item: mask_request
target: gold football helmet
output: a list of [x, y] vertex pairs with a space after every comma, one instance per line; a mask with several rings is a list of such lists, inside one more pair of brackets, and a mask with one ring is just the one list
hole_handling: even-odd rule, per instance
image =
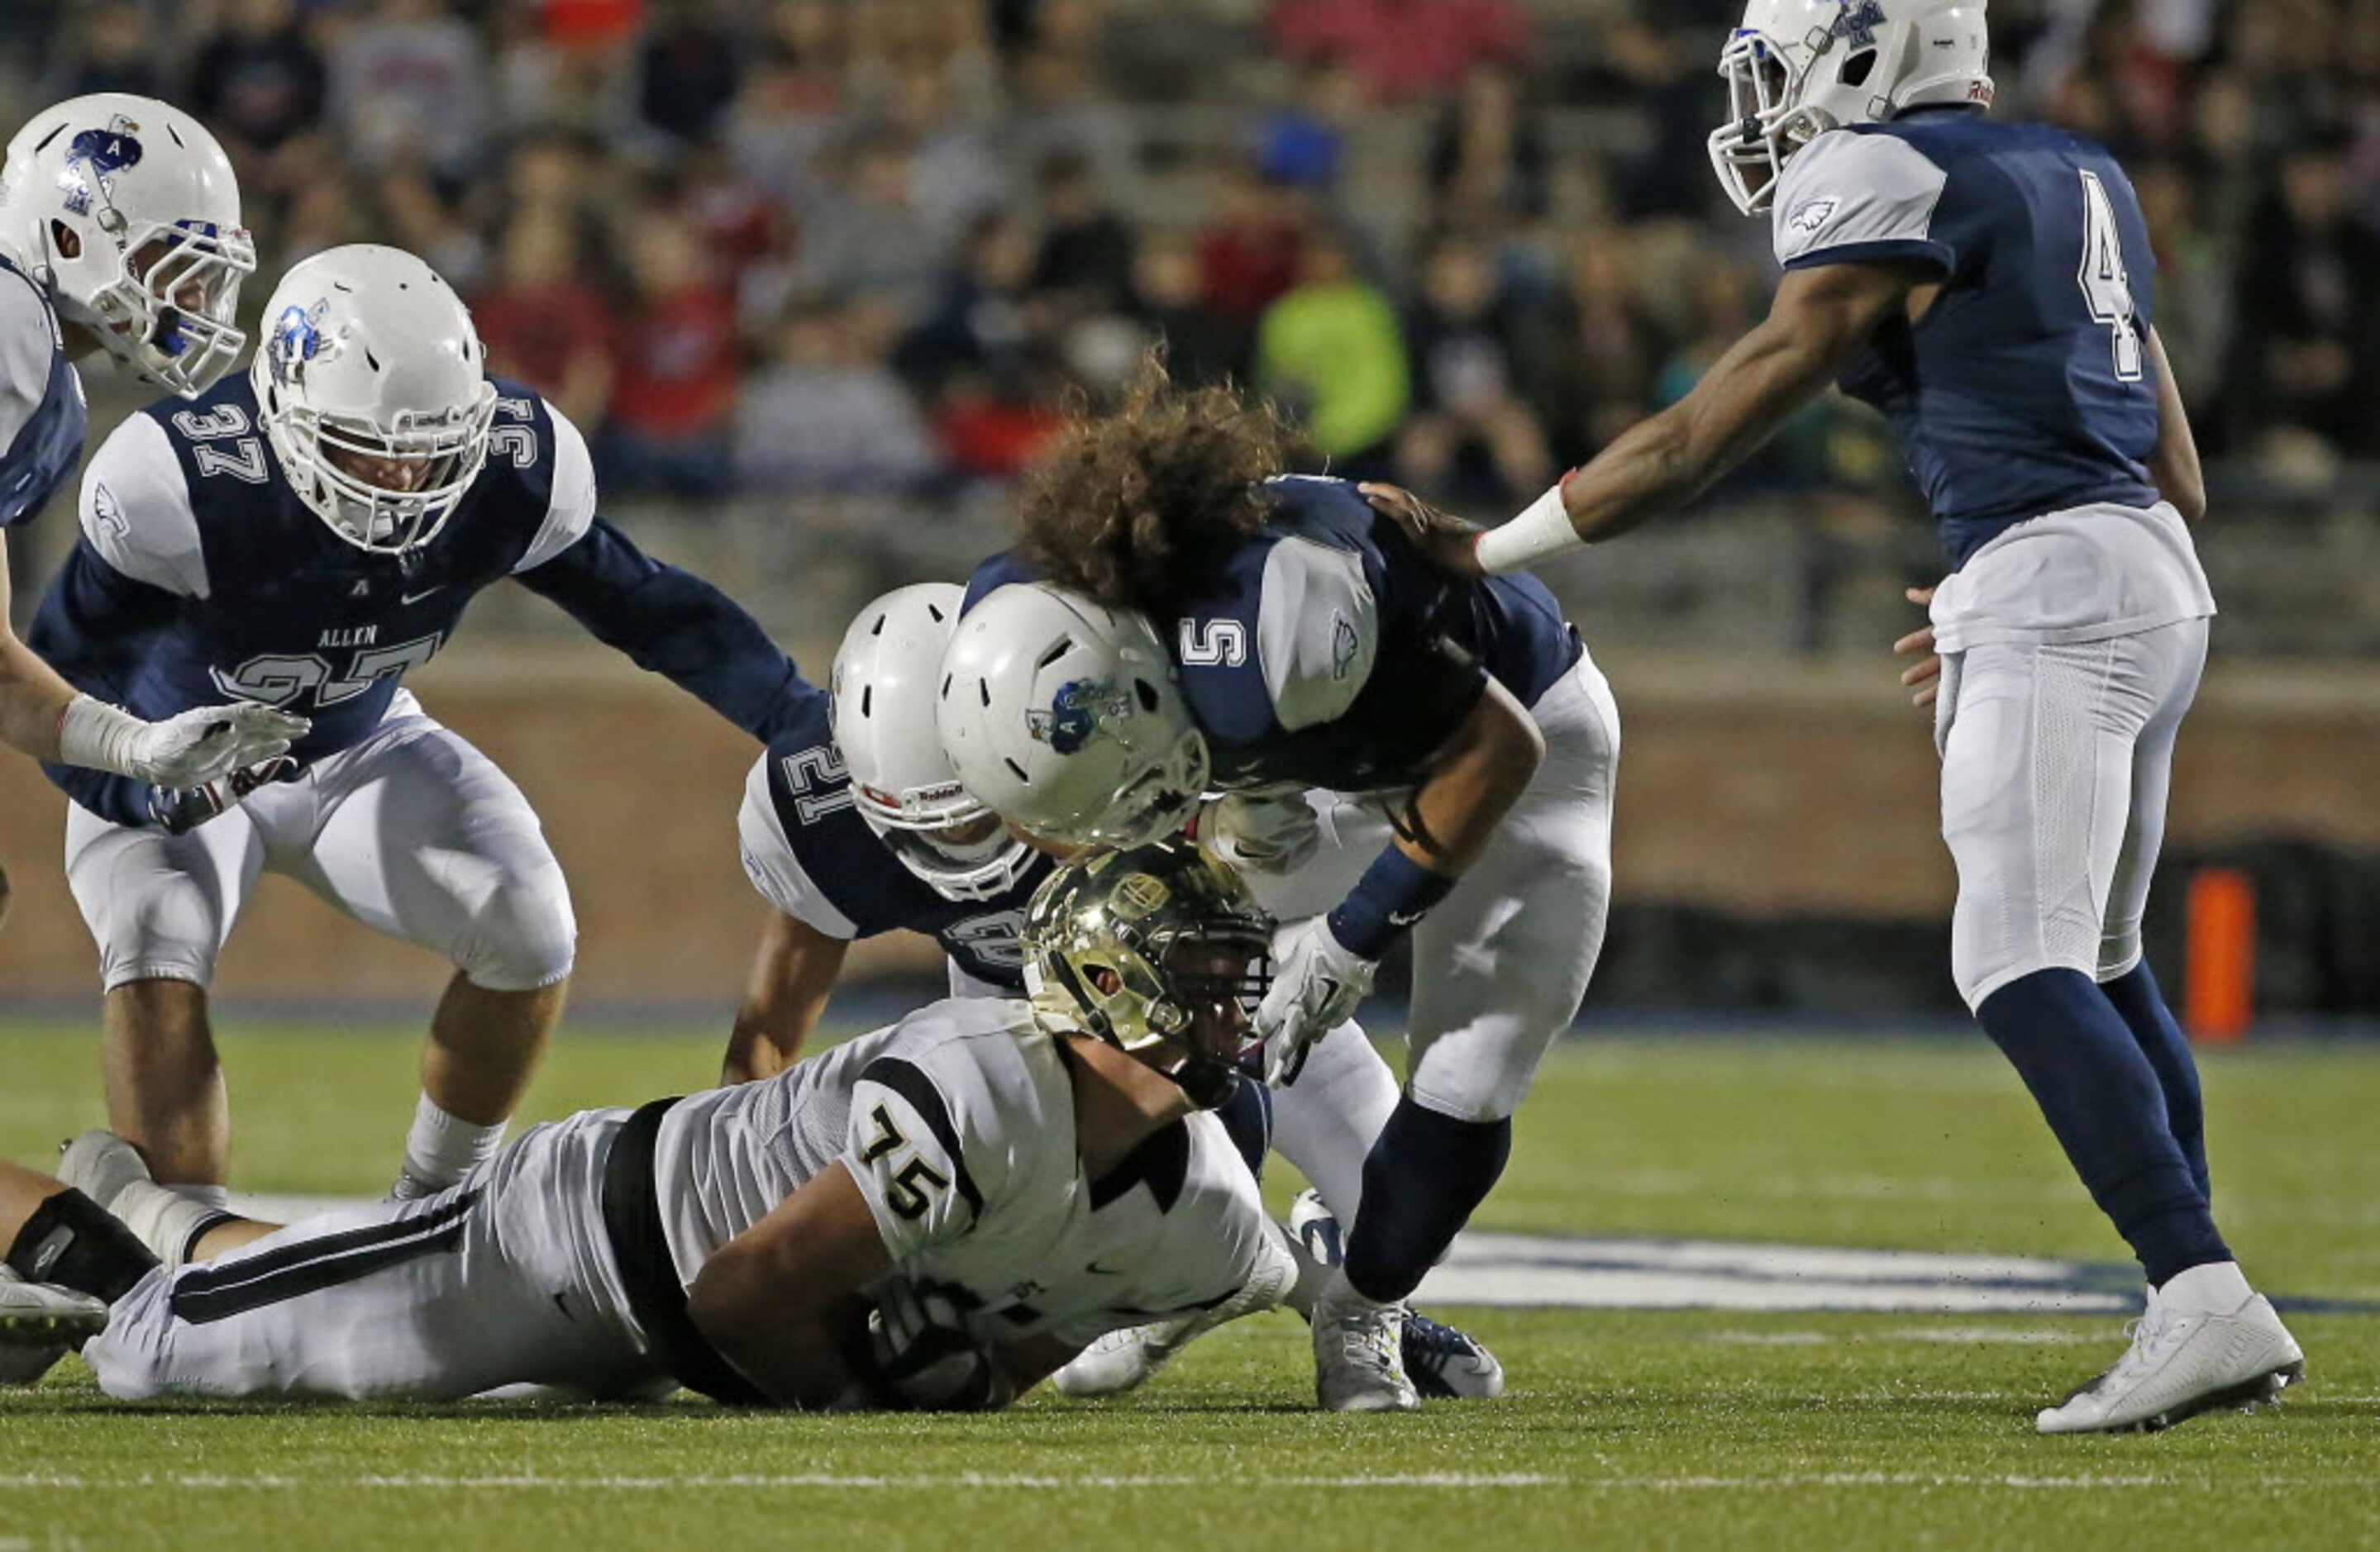
[[1046, 1026], [1082, 1031], [1118, 1047], [1176, 1081], [1201, 1109], [1221, 1103], [1237, 1081], [1236, 1064], [1253, 1037], [1252, 1015], [1269, 983], [1272, 919], [1255, 903], [1237, 876], [1185, 841], [1171, 839], [1128, 849], [1084, 854], [1056, 869], [1032, 900], [1024, 934], [1028, 992]]

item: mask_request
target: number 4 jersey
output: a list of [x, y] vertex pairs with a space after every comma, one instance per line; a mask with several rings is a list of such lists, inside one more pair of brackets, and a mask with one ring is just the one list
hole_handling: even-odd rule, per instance
[[707, 1258], [837, 1160], [855, 1179], [897, 1268], [908, 1276], [955, 1286], [978, 1338], [995, 1341], [1047, 1333], [1076, 1344], [1160, 1315], [1218, 1305], [1260, 1276], [1287, 1280], [1289, 1253], [1264, 1215], [1253, 1178], [1213, 1116], [1196, 1113], [1160, 1131], [1099, 1182], [1086, 1179], [1077, 1143], [1069, 1061], [1024, 1001], [977, 998], [934, 1003], [900, 1022], [803, 1061], [774, 1078], [692, 1096], [671, 1108], [655, 1142], [654, 1176], [669, 1252], [681, 1282], [689, 1285]]
[[2122, 169], [2103, 148], [2055, 127], [1994, 121], [1973, 110], [1943, 107], [1817, 136], [1787, 163], [1774, 204], [1776, 257], [1789, 270], [1871, 261], [1908, 262], [1929, 270], [1941, 289], [1918, 321], [1891, 320], [1842, 379], [1842, 389], [1883, 411], [1902, 441], [1912, 474], [1940, 527], [1942, 555], [1954, 571], [1934, 603], [1938, 643], [1949, 652], [2001, 639], [2085, 640], [2213, 613], [2214, 604], [2180, 515], [2165, 503], [2149, 473], [2162, 428], [2155, 358], [2148, 346], [2154, 318], [2154, 259], [2139, 203]]
[[[502, 381], [485, 466], [451, 518], [429, 542], [403, 555], [363, 551], [340, 538], [293, 492], [267, 443], [247, 374], [236, 374], [193, 403], [169, 399], [128, 418], [99, 449], [82, 482], [79, 540], [42, 602], [30, 641], [76, 686], [152, 720], [233, 698], [273, 704], [312, 719], [311, 732], [293, 751], [302, 762], [356, 746], [383, 719], [403, 676], [444, 647], [472, 596], [509, 576], [552, 600], [594, 635], [684, 687], [762, 739], [807, 685], [754, 620], [705, 582], [651, 560], [597, 514], [592, 464], [580, 432], [528, 388]], [[91, 813], [121, 824], [145, 822], [147, 792], [121, 778], [51, 766], [52, 779]]]

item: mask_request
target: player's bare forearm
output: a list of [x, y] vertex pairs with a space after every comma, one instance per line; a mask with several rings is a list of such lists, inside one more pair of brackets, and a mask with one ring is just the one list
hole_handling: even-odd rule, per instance
[[794, 1061], [818, 1025], [838, 979], [849, 943], [823, 935], [798, 919], [782, 912], [772, 915], [763, 932], [722, 1064], [722, 1083], [729, 1085], [773, 1076]]
[[[5, 612], [0, 613], [0, 742], [38, 759], [55, 759], [59, 753], [58, 732], [61, 714], [78, 693], [5, 624]], [[6, 588], [0, 587], [0, 612], [6, 608]]]
[[2203, 520], [2208, 509], [2202, 464], [2182, 396], [2160, 336], [2153, 327], [2147, 337], [2148, 347], [2158, 379], [2157, 390], [2160, 414], [2160, 437], [2152, 459], [2151, 476], [2161, 495], [2176, 508], [2187, 522], [2195, 525]]
[[688, 1291], [688, 1315], [697, 1328], [725, 1359], [771, 1399], [787, 1406], [825, 1407], [847, 1393], [855, 1378], [854, 1358], [844, 1338], [861, 1290], [890, 1267], [891, 1261], [859, 1188], [839, 1160], [827, 1168], [708, 1260]]
[[1763, 446], [1783, 425], [1826, 390], [1895, 312], [1905, 309], [1925, 273], [1913, 265], [1892, 263], [1847, 263], [1788, 272], [1767, 318], [1727, 352], [1681, 402], [1624, 433], [1564, 483], [1562, 495], [1574, 529], [1585, 543], [1609, 539], [1691, 502]]
[[1476, 859], [1535, 774], [1544, 756], [1543, 736], [1528, 711], [1500, 684], [1490, 680], [1470, 711], [1432, 757], [1427, 776], [1415, 791], [1399, 820], [1396, 844], [1411, 860], [1443, 877], [1457, 877]]

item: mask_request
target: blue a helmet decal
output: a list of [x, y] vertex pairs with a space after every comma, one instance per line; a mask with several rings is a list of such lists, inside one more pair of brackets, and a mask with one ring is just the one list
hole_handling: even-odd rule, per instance
[[1856, 48], [1871, 48], [1876, 45], [1876, 29], [1888, 24], [1889, 19], [1878, 0], [1840, 0], [1842, 12], [1829, 29], [1831, 37], [1846, 40]]
[[67, 210], [77, 215], [89, 215], [95, 198], [101, 204], [112, 201], [112, 175], [140, 164], [144, 149], [137, 135], [140, 124], [120, 115], [112, 118], [107, 127], [81, 130], [71, 139], [59, 182]]
[[329, 342], [320, 326], [328, 306], [326, 298], [318, 301], [310, 309], [292, 304], [285, 308], [273, 325], [272, 332], [263, 348], [274, 383], [286, 389], [301, 382], [307, 363], [323, 353]]
[[1071, 755], [1081, 750], [1098, 729], [1102, 717], [1114, 717], [1129, 711], [1127, 697], [1097, 680], [1066, 681], [1057, 691], [1048, 710], [1031, 709], [1026, 714], [1028, 734], [1037, 741], [1046, 743], [1059, 755]]

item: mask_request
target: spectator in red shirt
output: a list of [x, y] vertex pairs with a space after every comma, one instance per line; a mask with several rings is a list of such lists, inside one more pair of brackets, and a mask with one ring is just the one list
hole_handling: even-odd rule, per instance
[[722, 494], [732, 483], [728, 456], [729, 430], [739, 377], [739, 342], [735, 300], [690, 230], [682, 223], [649, 205], [633, 220], [629, 261], [631, 302], [621, 324], [618, 377], [598, 460], [610, 489], [657, 491], [696, 499]]
[[615, 373], [612, 343], [613, 311], [601, 290], [579, 276], [570, 223], [556, 212], [517, 215], [504, 238], [496, 287], [473, 302], [472, 310], [494, 372], [529, 383], [554, 403], [588, 435], [596, 436], [606, 420]]
[[1296, 285], [1305, 241], [1314, 221], [1308, 204], [1300, 190], [1261, 177], [1254, 168], [1244, 165], [1233, 168], [1216, 212], [1196, 239], [1201, 292], [1207, 305], [1229, 323], [1253, 331], [1255, 321], [1271, 303]]

